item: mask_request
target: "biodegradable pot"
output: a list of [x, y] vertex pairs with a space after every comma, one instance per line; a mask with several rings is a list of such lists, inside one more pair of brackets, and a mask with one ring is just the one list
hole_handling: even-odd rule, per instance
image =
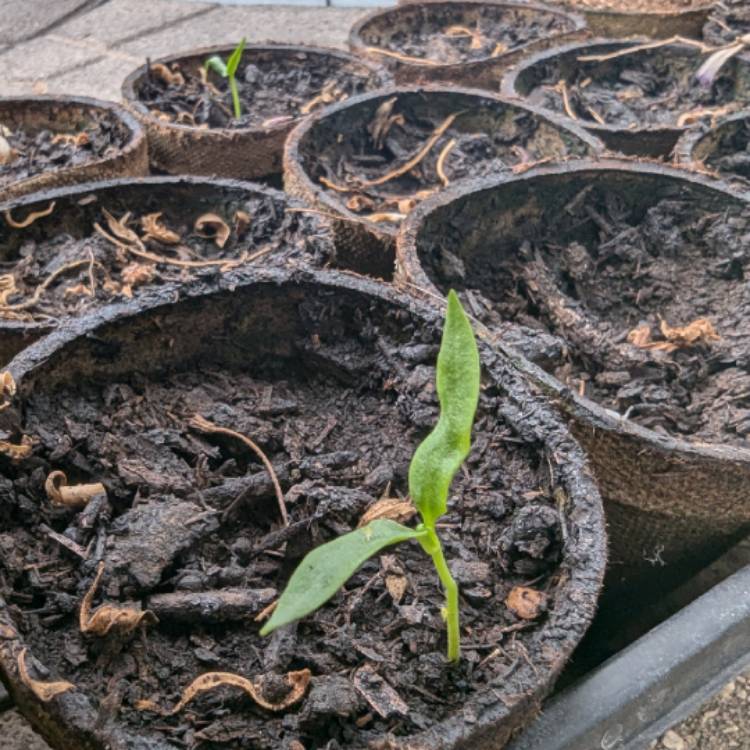
[[[428, 0], [375, 11], [355, 23], [350, 32], [349, 45], [352, 51], [363, 58], [389, 66], [399, 84], [441, 82], [497, 91], [501, 73], [522, 56], [564, 42], [584, 38], [587, 34], [583, 17], [541, 4], [515, 2], [489, 2], [482, 0]], [[465, 36], [458, 38], [444, 35], [442, 31], [452, 27], [482, 32], [482, 26], [489, 27], [486, 38]], [[405, 42], [416, 48], [417, 52], [398, 57], [393, 55], [393, 46], [402, 46]], [[444, 50], [435, 47], [435, 39], [453, 39]], [[519, 27], [528, 31], [528, 38], [517, 40]], [[493, 33], [511, 35], [507, 41], [493, 38]], [[506, 50], [495, 54], [496, 44], [503, 44]], [[445, 59], [449, 53], [463, 60]], [[422, 35], [430, 35], [430, 43], [422, 40]], [[472, 49], [471, 44], [479, 44], [479, 49]]]
[[[628, 155], [668, 158], [680, 136], [699, 119], [698, 111], [725, 106], [740, 108], [750, 103], [750, 58], [739, 55], [726, 63], [711, 90], [714, 96], [713, 103], [706, 102], [693, 78], [705, 57], [696, 47], [677, 43], [653, 49], [646, 49], [604, 61], [578, 61], [581, 56], [612, 54], [639, 45], [643, 40], [609, 41], [601, 39], [544, 52], [522, 61], [508, 72], [502, 83], [502, 94], [561, 113], [566, 113], [565, 98], [580, 125], [599, 137], [610, 150]], [[628, 102], [644, 102], [644, 89], [632, 82], [642, 80], [660, 90], [651, 96], [652, 104], [648, 110], [649, 122], [643, 123], [643, 110], [634, 110]], [[663, 101], [669, 93], [667, 86], [681, 85], [685, 91], [672, 107]], [[612, 120], [618, 115], [607, 102], [614, 94], [619, 113], [619, 123]], [[582, 102], [578, 84], [586, 81], [587, 100]], [[589, 92], [599, 90], [601, 94], [598, 99]], [[592, 111], [603, 121], [597, 121]], [[560, 90], [562, 81], [567, 88]]]
[[678, 163], [689, 168], [701, 167], [718, 174], [721, 178], [735, 182], [740, 190], [749, 191], [750, 169], [750, 111], [746, 110], [720, 120], [714, 127], [689, 131], [681, 137], [675, 149], [675, 158]]
[[[245, 269], [189, 290], [178, 304], [165, 292], [73, 320], [17, 357], [9, 367], [19, 390], [14, 405], [3, 413], [5, 430], [43, 433], [31, 465], [2, 466], [18, 488], [35, 496], [41, 515], [49, 517], [37, 478], [52, 465], [75, 470], [79, 482], [95, 476], [105, 484], [115, 521], [79, 522], [74, 536], [92, 532], [103, 540], [86, 562], [72, 556], [79, 593], [88, 587], [99, 556], [108, 570], [105, 598], [148, 596], [148, 607], [197, 563], [193, 576], [215, 575], [204, 565], [205, 539], [220, 532], [216, 509], [224, 502], [220, 549], [243, 549], [243, 587], [277, 556], [255, 555], [246, 545], [271, 526], [290, 557], [304, 554], [304, 547], [339, 532], [384, 490], [404, 487], [410, 452], [437, 416], [433, 365], [442, 326], [442, 310], [377, 282], [332, 271]], [[312, 694], [290, 710], [258, 713], [247, 703], [214, 705], [220, 723], [244, 718], [257, 728], [253, 747], [290, 747], [312, 734], [321, 746], [329, 733], [352, 749], [387, 742], [390, 749], [500, 748], [517, 728], [531, 720], [593, 616], [605, 562], [605, 533], [601, 504], [582, 451], [555, 414], [501, 354], [480, 343], [485, 385], [474, 432], [477, 447], [467, 463], [472, 479], [457, 477], [443, 535], [448, 555], [464, 579], [462, 609], [472, 623], [465, 660], [456, 668], [444, 662], [439, 586], [426, 572], [418, 545], [393, 552], [413, 581], [419, 581], [422, 617], [403, 621], [382, 582], [369, 581], [373, 565], [357, 574], [346, 587], [367, 599], [363, 609], [342, 594], [319, 612], [266, 642], [258, 637], [252, 620], [216, 623], [216, 610], [201, 609], [195, 621], [204, 648], [216, 633], [225, 651], [220, 661], [234, 671], [257, 674], [256, 655], [276, 674], [306, 665], [313, 669]], [[156, 728], [174, 720], [137, 713], [130, 698], [106, 719], [98, 709], [100, 692], [108, 690], [94, 659], [82, 657], [77, 614], [69, 609], [51, 631], [39, 619], [46, 605], [9, 606], [0, 600], [0, 673], [18, 707], [55, 749], [161, 750], [173, 747]], [[174, 440], [185, 409], [195, 409], [252, 434], [270, 455], [284, 488], [292, 526], [284, 529], [270, 482], [260, 462], [242, 469], [240, 452], [226, 465], [212, 436]], [[120, 697], [151, 691], [168, 680], [183, 686], [206, 669], [164, 614], [165, 626], [149, 628], [149, 663], [160, 676], [141, 689], [137, 670], [119, 671]], [[398, 683], [410, 710], [377, 673], [401, 679], [372, 653], [383, 645], [393, 661], [413, 669], [418, 657], [390, 640], [398, 632], [425, 645], [425, 660], [417, 660], [444, 685], [431, 717], [407, 677]], [[5, 484], [0, 491], [6, 541], [13, 533], [44, 557], [50, 529], [14, 512], [15, 496]], [[534, 623], [509, 614], [503, 592], [519, 580], [548, 589], [548, 612]], [[109, 434], [68, 445], [57, 432], [57, 416], [40, 416], [63, 399], [66, 423], [76, 432], [78, 406], [100, 402], [103, 422], [87, 407], [90, 425], [106, 425]], [[506, 665], [469, 654], [484, 631], [511, 621], [519, 657]], [[17, 665], [23, 647], [35, 679], [67, 678], [80, 686], [43, 704], [19, 677]], [[340, 651], [320, 652], [319, 622], [342, 614], [352, 622], [337, 626], [346, 639], [349, 668], [330, 673]], [[162, 430], [140, 429], [124, 442], [117, 432], [146, 398], [150, 415], [163, 410], [172, 425]], [[194, 467], [209, 481], [172, 482], [176, 454], [186, 460], [196, 450], [212, 457]], [[359, 691], [389, 716], [391, 700], [405, 723], [396, 736], [382, 737], [393, 725], [376, 717], [355, 723], [368, 707]], [[10, 554], [3, 586], [14, 587], [28, 571]], [[251, 479], [253, 501], [246, 508], [232, 501], [239, 483]], [[106, 469], [109, 444], [135, 454]], [[76, 525], [76, 514], [57, 510], [55, 526]], [[257, 400], [256, 417], [240, 416], [241, 403]], [[147, 440], [151, 446], [142, 469], [134, 464]], [[481, 552], [474, 546], [490, 525], [494, 530]], [[165, 511], [155, 537], [141, 535]], [[194, 583], [175, 586], [182, 593], [200, 590]], [[496, 632], [487, 643], [488, 652], [504, 637]], [[330, 418], [342, 408], [348, 425]], [[325, 453], [340, 442], [348, 452]], [[372, 646], [354, 654], [352, 642]], [[73, 651], [77, 667], [64, 667]], [[248, 747], [240, 737], [228, 747]], [[128, 654], [138, 641], [120, 645]], [[273, 436], [283, 430], [285, 448]], [[510, 563], [504, 575], [490, 572]], [[357, 681], [363, 667], [371, 677]], [[362, 485], [355, 476], [370, 471]]]
[[[118, 219], [128, 211], [133, 215], [129, 227], [144, 233], [137, 218], [160, 211], [160, 222], [169, 229], [181, 231], [182, 243], [161, 245], [146, 242], [142, 249], [173, 259], [195, 261], [198, 256], [210, 261], [226, 258], [229, 263], [245, 253], [249, 263], [265, 264], [290, 262], [335, 263], [335, 251], [328, 223], [321, 217], [287, 209], [301, 207], [281, 192], [257, 184], [186, 177], [154, 177], [124, 180], [112, 180], [37, 193], [0, 206], [0, 253], [5, 275], [0, 279], [6, 288], [9, 277], [21, 292], [8, 298], [8, 307], [0, 307], [0, 366], [35, 339], [55, 328], [64, 317], [78, 317], [93, 308], [124, 300], [127, 295], [151, 294], [156, 287], [167, 286], [177, 298], [181, 287], [198, 277], [213, 277], [228, 270], [219, 264], [192, 268], [160, 263], [128, 253], [120, 255], [114, 245], [96, 234], [95, 223], [111, 234], [104, 212], [105, 208]], [[97, 263], [93, 271], [96, 295], [90, 296], [91, 282], [88, 263], [55, 277], [36, 305], [14, 309], [15, 305], [25, 302], [61, 265], [87, 256], [89, 242]], [[206, 214], [216, 214], [225, 220], [232, 231], [223, 249], [214, 240], [195, 236], [195, 220]], [[27, 227], [14, 228], [7, 219], [20, 223], [35, 212], [41, 215]], [[247, 226], [241, 230], [235, 223], [237, 210], [248, 214]], [[131, 280], [130, 289], [121, 288], [127, 276], [134, 273], [154, 277]]]
[[[32, 154], [34, 159], [21, 157], [11, 161], [7, 166], [14, 167], [15, 176], [12, 172], [4, 176], [0, 167], [0, 201], [6, 201], [37, 191], [96, 180], [149, 174], [146, 135], [138, 120], [125, 109], [113, 103], [89, 98], [57, 95], [59, 96], [0, 97], [0, 125], [12, 132], [20, 132], [24, 140], [17, 145], [26, 152]], [[87, 130], [89, 144], [80, 147], [72, 146], [56, 148], [49, 142], [57, 137], [80, 134]], [[51, 153], [54, 158], [52, 162], [39, 159], [39, 153]], [[6, 134], [10, 147], [14, 145], [13, 137]], [[50, 138], [43, 137], [46, 130]]]
[[679, 35], [685, 37], [699, 39], [703, 37], [703, 29], [715, 3], [711, 0], [694, 0], [686, 3], [681, 0], [603, 0], [566, 0], [563, 4], [572, 10], [584, 15], [588, 28], [594, 35], [612, 39], [622, 38], [630, 36], [643, 36], [658, 39]]
[[[283, 144], [288, 134], [303, 116], [295, 104], [290, 112], [269, 112], [262, 122], [235, 127], [219, 126], [200, 127], [178, 123], [162, 117], [160, 111], [142, 97], [153, 71], [148, 64], [133, 71], [122, 84], [123, 99], [147, 129], [149, 141], [149, 157], [153, 168], [171, 174], [196, 174], [243, 179], [253, 179], [281, 173]], [[246, 46], [237, 76], [240, 86], [263, 88], [264, 83], [272, 91], [282, 90], [285, 83], [283, 73], [307, 79], [301, 82], [293, 80], [303, 91], [309, 88], [310, 101], [322, 93], [314, 83], [318, 67], [328, 74], [319, 80], [321, 90], [325, 83], [334, 80], [343, 90], [326, 101], [378, 88], [390, 82], [390, 75], [383, 67], [356, 58], [342, 51], [317, 47], [264, 44]], [[185, 75], [197, 77], [209, 57], [219, 55], [226, 58], [235, 47], [228, 45], [221, 45], [163, 57], [151, 63], [151, 67], [160, 64]], [[246, 83], [245, 76], [249, 65], [253, 66], [254, 83]]]
[[[438, 167], [443, 153], [448, 154], [442, 163], [443, 174], [449, 182], [465, 177], [527, 168], [525, 162], [596, 156], [603, 146], [583, 130], [555, 115], [506, 101], [479, 90], [437, 87], [401, 87], [359, 97], [320, 112], [299, 125], [288, 138], [284, 159], [284, 189], [325, 214], [332, 215], [341, 266], [390, 280], [393, 273], [399, 215], [419, 198], [408, 199], [421, 190], [433, 191], [443, 188]], [[320, 179], [330, 178], [342, 184], [343, 176], [334, 172], [341, 167], [352, 179], [377, 177], [406, 163], [452, 114], [458, 116], [414, 169], [386, 183], [364, 191], [377, 205], [364, 204], [358, 214], [350, 201], [358, 201], [364, 193], [358, 189], [344, 191], [322, 185]], [[373, 124], [386, 108], [389, 118], [404, 118], [404, 123], [394, 122], [379, 149], [374, 142]], [[406, 196], [404, 201], [381, 203], [395, 193]], [[375, 215], [395, 221], [373, 221], [366, 217]], [[451, 139], [457, 142], [447, 153]], [[416, 138], [415, 129], [423, 130]]]
[[[711, 561], [750, 529], [750, 449], [727, 444], [693, 441], [648, 429], [579, 394], [578, 383], [569, 387], [549, 373], [558, 371], [559, 363], [569, 360], [566, 347], [573, 346], [578, 357], [582, 347], [563, 338], [550, 342], [538, 309], [515, 315], [516, 323], [504, 322], [502, 310], [523, 309], [515, 306], [516, 299], [552, 299], [556, 292], [528, 291], [530, 283], [537, 287], [546, 271], [534, 265], [539, 257], [533, 243], [544, 238], [545, 224], [562, 258], [563, 248], [595, 247], [610, 220], [595, 207], [603, 200], [618, 213], [657, 228], [669, 226], [669, 218], [651, 209], [661, 201], [683, 202], [702, 212], [716, 211], [730, 227], [738, 214], [748, 209], [746, 201], [726, 187], [695, 174], [650, 164], [606, 161], [538, 168], [512, 180], [488, 179], [461, 185], [421, 204], [403, 225], [398, 243], [398, 278], [433, 295], [447, 292], [446, 276], [451, 273], [450, 287], [479, 290], [500, 317], [490, 322], [488, 333], [504, 353], [514, 349], [521, 353], [513, 358], [520, 370], [533, 379], [564, 414], [576, 436], [587, 451], [604, 500], [610, 534], [610, 583], [620, 596], [624, 590], [632, 607], [673, 587]], [[567, 308], [586, 340], [595, 345], [587, 323], [588, 307]], [[625, 289], [605, 286], [600, 293], [614, 305], [633, 295]], [[661, 248], [668, 255], [682, 248], [679, 235]], [[512, 269], [527, 269], [532, 278], [523, 288]], [[612, 246], [627, 251], [628, 238], [617, 233]], [[743, 323], [738, 323], [736, 331], [723, 331], [729, 337], [742, 338]], [[471, 298], [475, 315], [484, 315], [481, 300]], [[705, 300], [696, 299], [702, 315], [712, 316]], [[629, 347], [623, 338], [605, 340]], [[716, 262], [707, 256], [704, 268]], [[607, 329], [599, 325], [597, 337]]]

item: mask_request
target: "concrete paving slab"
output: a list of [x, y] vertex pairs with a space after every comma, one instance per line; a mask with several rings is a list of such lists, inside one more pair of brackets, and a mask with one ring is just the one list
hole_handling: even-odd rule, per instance
[[314, 8], [283, 6], [255, 6], [251, 7], [222, 7], [180, 26], [179, 35], [168, 29], [117, 45], [116, 49], [141, 57], [156, 57], [197, 47], [220, 43], [235, 44], [244, 34], [250, 42], [271, 41], [294, 44], [313, 44], [318, 46], [345, 47], [349, 29], [353, 22], [367, 12], [360, 9], [336, 8]]
[[3, 72], [0, 82], [0, 91], [4, 91], [5, 82], [23, 82], [31, 85], [36, 81], [50, 78], [71, 67], [85, 64], [100, 56], [101, 52], [88, 47], [72, 44], [62, 39], [45, 36], [15, 45], [0, 55], [0, 68]]
[[91, 4], [91, 0], [32, 0], [0, 0], [0, 46], [28, 39], [41, 32], [58, 24], [63, 19]]
[[131, 60], [124, 58], [102, 57], [82, 67], [71, 70], [58, 77], [47, 80], [45, 93], [56, 94], [70, 94], [95, 97], [96, 98], [119, 102], [121, 98], [120, 88], [123, 80], [131, 71], [140, 65], [141, 61], [135, 58]]
[[169, 27], [174, 27], [177, 22], [207, 12], [216, 6], [210, 3], [200, 2], [185, 3], [179, 0], [159, 0], [159, 2], [134, 2], [130, 0], [110, 0], [106, 4], [74, 18], [56, 28], [55, 33], [64, 37], [80, 39], [95, 39], [99, 42], [110, 45], [124, 39], [130, 39]]

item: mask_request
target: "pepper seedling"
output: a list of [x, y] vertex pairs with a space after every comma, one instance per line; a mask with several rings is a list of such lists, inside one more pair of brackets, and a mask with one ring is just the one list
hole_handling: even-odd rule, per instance
[[478, 403], [480, 387], [480, 365], [478, 349], [471, 325], [455, 293], [448, 294], [447, 309], [440, 349], [437, 360], [436, 385], [440, 406], [440, 415], [436, 426], [415, 451], [410, 465], [408, 478], [410, 495], [421, 517], [421, 522], [414, 529], [388, 519], [379, 519], [316, 548], [307, 554], [292, 575], [270, 619], [259, 633], [264, 636], [282, 626], [302, 618], [316, 610], [331, 598], [365, 561], [386, 547], [415, 539], [431, 558], [446, 596], [446, 603], [442, 612], [447, 628], [447, 660], [454, 662], [460, 658], [458, 587], [450, 572], [436, 528], [437, 521], [446, 513], [449, 488], [456, 473], [468, 454], [471, 446], [471, 430]]
[[221, 56], [217, 55], [210, 57], [205, 61], [204, 66], [206, 70], [213, 70], [223, 77], [228, 79], [233, 103], [234, 115], [236, 119], [240, 119], [241, 115], [241, 107], [236, 79], [236, 74], [244, 49], [246, 43], [246, 39], [244, 36], [225, 62]]

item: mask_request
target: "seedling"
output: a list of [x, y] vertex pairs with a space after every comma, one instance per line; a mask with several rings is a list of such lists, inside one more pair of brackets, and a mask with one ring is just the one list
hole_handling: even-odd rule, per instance
[[223, 77], [228, 79], [233, 103], [234, 115], [237, 120], [241, 117], [241, 107], [236, 80], [236, 74], [244, 49], [247, 40], [244, 36], [240, 42], [225, 62], [221, 56], [217, 55], [211, 57], [206, 60], [204, 65], [207, 70], [211, 69]]
[[476, 341], [469, 321], [455, 293], [450, 291], [441, 345], [437, 360], [436, 386], [440, 405], [440, 417], [435, 427], [414, 453], [409, 470], [409, 488], [411, 497], [421, 517], [421, 523], [414, 529], [388, 519], [379, 519], [312, 550], [302, 561], [291, 577], [270, 619], [260, 632], [265, 635], [318, 609], [334, 595], [365, 561], [385, 547], [416, 539], [432, 560], [446, 595], [446, 603], [442, 613], [447, 627], [449, 661], [456, 662], [460, 655], [458, 587], [450, 572], [436, 528], [437, 521], [446, 513], [449, 489], [454, 476], [470, 451], [471, 431], [478, 402], [480, 385], [480, 363]]

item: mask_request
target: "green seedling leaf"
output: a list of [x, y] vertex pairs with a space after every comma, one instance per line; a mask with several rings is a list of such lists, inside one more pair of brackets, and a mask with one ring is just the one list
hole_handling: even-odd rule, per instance
[[223, 59], [220, 56], [216, 55], [207, 59], [204, 64], [206, 70], [212, 70], [221, 76], [225, 78], [228, 76], [228, 71], [227, 66]]
[[411, 497], [428, 528], [434, 528], [436, 520], [446, 512], [449, 489], [454, 476], [470, 450], [471, 430], [478, 402], [480, 386], [480, 363], [478, 350], [472, 327], [455, 292], [451, 291], [448, 296], [446, 317], [437, 365], [436, 384], [440, 407], [440, 415], [437, 425], [416, 450], [409, 469], [409, 487]]
[[238, 68], [246, 43], [246, 39], [244, 36], [238, 45], [227, 60], [226, 67], [226, 76], [230, 77], [234, 77]]
[[277, 628], [304, 617], [317, 609], [330, 599], [364, 562], [385, 547], [422, 536], [424, 532], [414, 530], [388, 519], [378, 519], [363, 527], [337, 538], [309, 552], [292, 575], [270, 619], [260, 631], [260, 635], [267, 635]]

